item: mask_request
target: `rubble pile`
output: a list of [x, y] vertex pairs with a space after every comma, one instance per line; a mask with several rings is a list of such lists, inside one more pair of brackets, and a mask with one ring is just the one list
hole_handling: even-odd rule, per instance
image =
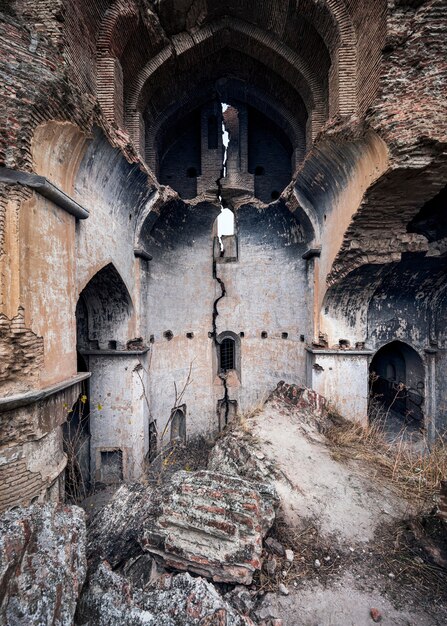
[[87, 537], [84, 512], [77, 507], [48, 504], [37, 504], [5, 514], [1, 522], [0, 559], [1, 619], [5, 625], [29, 626], [33, 624], [92, 626], [190, 626], [282, 626], [277, 616], [256, 615], [256, 589], [251, 587], [254, 576], [263, 567], [263, 544], [274, 522], [279, 501], [273, 481], [276, 469], [257, 448], [253, 439], [242, 429], [232, 428], [220, 438], [211, 453], [207, 470], [166, 472], [156, 484], [122, 484], [107, 505], [101, 508], [89, 522]]
[[88, 528], [88, 535], [87, 554], [89, 561], [97, 563], [102, 560], [107, 560], [114, 568], [125, 561], [141, 554], [141, 547], [139, 541], [148, 518], [154, 514], [155, 507], [152, 489], [139, 483], [122, 484], [114, 495], [111, 501], [94, 516]]
[[213, 585], [202, 578], [193, 578], [188, 573], [164, 576], [156, 588], [145, 591], [138, 589], [124, 577], [114, 571], [103, 561], [92, 575], [82, 598], [79, 609], [79, 624], [101, 626], [254, 626], [254, 622], [249, 618], [241, 615], [224, 600]]

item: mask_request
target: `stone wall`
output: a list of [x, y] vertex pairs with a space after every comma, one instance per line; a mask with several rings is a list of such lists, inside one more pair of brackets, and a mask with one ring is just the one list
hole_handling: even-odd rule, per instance
[[[92, 424], [96, 424], [92, 468], [102, 448], [123, 450], [125, 472], [134, 477], [147, 450], [149, 421], [155, 419], [161, 431], [176, 403], [174, 381], [181, 390], [191, 366], [191, 381], [184, 398], [188, 434], [216, 430], [218, 402], [245, 411], [282, 379], [309, 380], [352, 417], [364, 413], [368, 357], [335, 353], [309, 361], [305, 348], [325, 335], [324, 347], [334, 351], [341, 341], [373, 353], [396, 339], [414, 347], [424, 362], [427, 423], [435, 430], [445, 422], [445, 246], [442, 191], [447, 177], [445, 110], [446, 9], [443, 0], [420, 2], [337, 0], [257, 3], [251, 0], [231, 4], [207, 0], [200, 11], [173, 10], [173, 4], [102, 0], [57, 2], [20, 0], [4, 4], [0, 17], [0, 115], [5, 127], [0, 136], [0, 165], [45, 177], [65, 199], [89, 214], [83, 221], [31, 186], [0, 182], [0, 321], [2, 402], [14, 395], [43, 392], [72, 379], [77, 370], [77, 349], [101, 353], [87, 355], [92, 372]], [[63, 457], [60, 430], [66, 409], [58, 400], [51, 409], [37, 396], [28, 405], [9, 407], [2, 422], [2, 471], [19, 468], [41, 498], [60, 472]], [[220, 102], [237, 103], [256, 121], [245, 147], [245, 116], [240, 128], [232, 180], [221, 183], [222, 137], [218, 131], [217, 148], [209, 147], [206, 122], [213, 111], [220, 127]], [[214, 249], [213, 228], [222, 191], [237, 213], [237, 261], [220, 258]], [[216, 337], [228, 330], [239, 338], [241, 370], [224, 381], [218, 376]], [[77, 345], [76, 307], [82, 293], [90, 316], [87, 345]], [[290, 182], [278, 202], [265, 206], [254, 200], [250, 168], [264, 166], [266, 176], [255, 175], [254, 195], [268, 202]], [[192, 146], [190, 121], [201, 110], [201, 149]], [[130, 345], [146, 355], [142, 374]], [[190, 203], [182, 203], [171, 188], [160, 186], [171, 183]], [[102, 281], [104, 268], [113, 268], [114, 280]], [[30, 467], [38, 456], [49, 468]], [[187, 176], [188, 167], [196, 167], [197, 178]], [[114, 401], [106, 394], [113, 387]]]
[[[152, 254], [148, 292], [148, 324], [152, 335], [150, 368], [149, 373], [151, 414], [161, 432], [175, 405], [175, 383], [179, 392], [185, 383], [191, 365], [191, 382], [182, 400], [187, 406], [187, 433], [214, 432], [219, 428], [217, 412], [218, 401], [225, 397], [225, 388], [219, 376], [215, 338], [228, 330], [237, 336], [240, 344], [240, 368], [228, 381], [228, 399], [237, 403], [238, 410], [245, 411], [265, 398], [281, 378], [305, 380], [305, 342], [310, 334], [305, 263], [300, 257], [305, 249], [304, 237], [299, 224], [283, 204], [279, 204], [260, 209], [250, 205], [239, 207], [237, 215], [238, 256], [236, 260], [221, 263], [218, 257], [213, 271], [213, 222], [219, 210], [215, 205], [203, 204], [192, 207], [176, 203], [156, 222], [146, 245]], [[212, 272], [225, 286], [225, 296], [221, 299], [221, 285], [213, 276]]]

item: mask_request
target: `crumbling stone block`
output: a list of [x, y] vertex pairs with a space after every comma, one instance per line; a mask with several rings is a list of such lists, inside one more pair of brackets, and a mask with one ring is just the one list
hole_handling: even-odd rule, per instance
[[144, 530], [141, 542], [144, 549], [162, 558], [166, 566], [181, 570], [187, 570], [219, 582], [250, 584], [254, 574], [261, 566], [262, 540], [274, 521], [277, 498], [274, 486], [267, 484], [253, 484], [241, 478], [207, 471], [191, 473], [182, 471], [175, 474], [162, 491], [158, 513], [154, 523], [147, 526]]
[[85, 538], [85, 525], [84, 512], [77, 507], [49, 504], [36, 504], [26, 508], [19, 508], [5, 513], [0, 519], [0, 623], [6, 626], [29, 626], [34, 625], [57, 626], [71, 626], [79, 594], [86, 575]]
[[224, 437], [218, 440], [211, 451], [208, 462], [208, 468], [209, 470], [241, 477], [251, 481], [266, 482], [272, 479], [277, 471], [273, 464], [266, 459], [264, 454], [256, 448], [255, 444], [251, 438], [239, 430], [235, 430], [226, 433]]
[[103, 561], [90, 578], [89, 584], [82, 595], [77, 624], [96, 626], [244, 626], [254, 626], [253, 622], [247, 617], [239, 615], [219, 594], [212, 584], [201, 578], [193, 578], [187, 573], [171, 577], [169, 588], [161, 588], [146, 592], [136, 589], [123, 577], [112, 571], [109, 565]]
[[280, 381], [272, 395], [275, 397], [282, 398], [286, 404], [292, 405], [300, 409], [310, 409], [315, 415], [322, 416], [326, 415], [327, 411], [327, 400], [322, 396], [313, 390], [293, 384], [288, 384], [283, 381]]
[[138, 541], [148, 520], [154, 513], [155, 507], [151, 487], [147, 487], [138, 482], [131, 484], [123, 484], [115, 493], [111, 501], [96, 514], [89, 526], [87, 552], [89, 560], [96, 561], [105, 559], [114, 567], [123, 562], [141, 555], [142, 551]]

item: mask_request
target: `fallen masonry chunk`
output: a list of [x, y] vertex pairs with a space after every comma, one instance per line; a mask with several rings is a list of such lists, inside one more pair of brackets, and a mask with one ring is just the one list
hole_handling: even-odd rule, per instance
[[279, 590], [282, 595], [289, 595], [289, 591], [287, 587], [282, 583], [280, 583], [279, 586]]
[[272, 576], [275, 574], [277, 567], [277, 562], [274, 556], [270, 556], [267, 560], [265, 564], [265, 568], [268, 575]]
[[370, 610], [370, 614], [373, 621], [377, 623], [381, 621], [382, 620], [382, 616], [380, 612], [377, 608], [371, 608]]
[[253, 591], [249, 591], [245, 586], [237, 586], [225, 595], [225, 600], [229, 602], [241, 615], [249, 615], [253, 608], [255, 604], [255, 599]]
[[265, 542], [265, 545], [268, 551], [281, 557], [285, 557], [285, 550], [283, 545], [278, 541], [272, 537], [268, 537]]
[[256, 484], [237, 477], [206, 471], [192, 473], [183, 471], [175, 473], [159, 494], [158, 515], [145, 526], [140, 542], [144, 550], [161, 557], [166, 566], [180, 570], [188, 570], [215, 581], [251, 585], [254, 572], [261, 568], [262, 539], [273, 524], [278, 499], [274, 487], [269, 484]]
[[211, 451], [208, 462], [208, 470], [242, 477], [250, 480], [260, 482], [267, 482], [271, 480], [278, 471], [274, 465], [266, 459], [264, 455], [259, 452], [252, 440], [243, 433], [236, 431], [228, 433], [216, 443]]
[[123, 562], [142, 554], [138, 539], [141, 535], [144, 525], [153, 513], [154, 506], [151, 488], [138, 483], [123, 484], [115, 493], [109, 503], [98, 512], [89, 525], [88, 532], [88, 539], [87, 554], [90, 561], [98, 562], [105, 559], [114, 567]]
[[79, 507], [50, 504], [33, 504], [26, 508], [20, 508], [4, 513], [0, 519], [0, 623], [5, 625], [24, 626], [38, 625], [53, 626], [71, 626], [79, 594], [85, 579], [87, 566], [85, 554], [85, 514]]
[[172, 577], [172, 583], [168, 589], [159, 588], [149, 591], [142, 591], [136, 588], [124, 577], [112, 571], [108, 563], [102, 562], [90, 577], [89, 583], [83, 592], [77, 614], [77, 624], [85, 626], [254, 626], [253, 622], [247, 617], [239, 615], [219, 594], [212, 584], [201, 578], [194, 578], [185, 573]]

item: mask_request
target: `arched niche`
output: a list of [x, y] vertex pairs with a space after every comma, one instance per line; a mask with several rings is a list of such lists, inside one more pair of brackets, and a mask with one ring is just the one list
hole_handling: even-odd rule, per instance
[[[203, 33], [199, 32], [194, 40], [188, 38], [176, 59], [187, 68], [196, 64], [199, 68], [205, 63], [210, 54], [229, 47], [267, 65], [267, 70], [287, 77], [287, 82], [303, 99], [308, 115], [308, 136], [315, 137], [327, 117], [327, 99], [325, 95], [327, 76], [323, 80], [303, 59], [300, 55], [282, 44], [280, 40], [253, 26], [237, 20], [220, 20], [213, 30], [207, 26]], [[172, 49], [163, 49], [140, 70], [128, 90], [126, 105], [126, 127], [141, 153], [145, 152], [141, 141], [144, 136], [144, 125], [143, 114], [155, 91], [154, 86], [164, 82], [168, 83], [163, 92], [169, 89], [169, 70], [172, 57]], [[233, 36], [228, 38], [229, 29]]]
[[81, 352], [87, 350], [114, 349], [124, 349], [128, 340], [132, 337], [132, 325], [133, 305], [128, 291], [121, 277], [113, 264], [109, 264], [97, 272], [81, 292], [76, 309], [77, 331], [78, 348]]
[[181, 405], [183, 406], [176, 407], [172, 410], [171, 414], [170, 423], [171, 421], [170, 438], [171, 442], [186, 442], [186, 405]]
[[[206, 65], [201, 64], [201, 70], [205, 77], [193, 93], [186, 88], [194, 78], [195, 73], [191, 72], [180, 78], [186, 89], [180, 89], [179, 79], [176, 86], [180, 92], [174, 99], [166, 97], [152, 110], [152, 100], [146, 111], [146, 160], [154, 172], [159, 172], [159, 155], [165, 152], [164, 146], [171, 145], [170, 137], [177, 137], [176, 125], [184, 120], [217, 95], [221, 103], [242, 103], [262, 113], [283, 130], [293, 145], [295, 154], [294, 167], [304, 158], [306, 146], [305, 132], [308, 118], [305, 104], [301, 98], [283, 78], [266, 70], [261, 64], [240, 53], [232, 52], [231, 63], [225, 54], [225, 66], [221, 65], [222, 55], [217, 54], [209, 59]], [[233, 71], [231, 77], [226, 75], [232, 64], [237, 65], [237, 72]]]
[[73, 193], [75, 178], [86, 149], [88, 140], [85, 134], [74, 124], [67, 122], [51, 121], [40, 125], [35, 130], [31, 144], [34, 171], [39, 175], [45, 177], [69, 195]]
[[379, 349], [374, 356], [370, 365], [370, 394], [371, 400], [383, 406], [383, 414], [385, 418], [390, 415], [401, 420], [403, 424], [411, 423], [424, 426], [425, 368], [422, 359], [415, 349], [402, 341], [392, 341]]
[[139, 12], [135, 3], [122, 0], [115, 0], [106, 12], [100, 27], [97, 42], [96, 60], [97, 64], [97, 97], [105, 116], [110, 122], [114, 122], [121, 128], [124, 124], [124, 96], [123, 71], [121, 63], [121, 57], [128, 41], [134, 34], [139, 22]]

